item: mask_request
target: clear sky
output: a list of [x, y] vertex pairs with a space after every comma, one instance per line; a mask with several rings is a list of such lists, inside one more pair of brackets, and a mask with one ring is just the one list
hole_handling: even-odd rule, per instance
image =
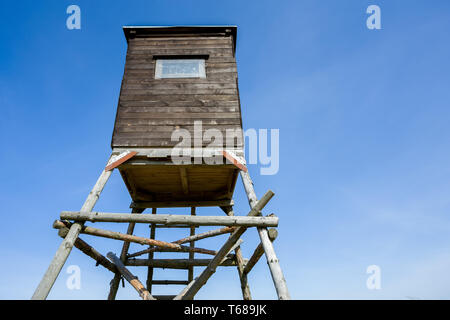
[[[237, 58], [244, 128], [280, 129], [280, 171], [274, 176], [259, 176], [259, 165], [248, 166], [259, 197], [269, 188], [277, 194], [266, 209], [280, 217], [279, 235], [275, 245], [292, 297], [296, 299], [450, 299], [450, 125], [450, 40], [450, 3], [446, 1], [330, 1], [80, 1], [2, 1], [0, 8], [0, 130], [2, 175], [0, 185], [2, 228], [0, 235], [0, 299], [29, 299], [61, 242], [51, 225], [62, 210], [79, 210], [105, 164], [110, 152], [110, 142], [126, 52], [126, 44], [121, 27], [125, 25], [238, 25]], [[111, 274], [74, 249], [50, 294], [49, 299], [102, 299], [106, 297]], [[221, 268], [198, 294], [198, 298], [241, 299], [240, 287], [236, 268]], [[126, 212], [131, 200], [119, 175], [115, 171], [96, 207], [97, 211]], [[248, 278], [254, 298], [271, 299], [276, 297], [266, 262], [260, 261]], [[81, 30], [68, 30], [66, 9], [71, 3], [81, 7]], [[366, 9], [371, 3], [381, 7], [381, 30], [368, 30]], [[66, 288], [67, 269], [71, 264], [81, 267], [81, 291]], [[366, 268], [372, 264], [381, 267], [381, 290], [368, 290]], [[109, 249], [119, 254], [120, 242], [84, 236], [86, 240], [105, 254]], [[239, 180], [235, 195], [237, 214], [247, 215], [248, 205]], [[248, 258], [258, 242], [256, 230], [249, 230], [244, 237], [243, 251]], [[165, 275], [158, 271], [154, 278], [186, 279], [186, 272], [169, 272]], [[128, 284], [117, 295], [122, 299], [139, 298]], [[177, 294], [181, 287], [156, 287], [154, 293]], [[160, 233], [160, 240], [174, 241], [180, 234]], [[219, 248], [222, 238], [203, 243], [210, 248]], [[127, 225], [101, 225], [124, 233]], [[148, 234], [148, 227], [138, 226], [139, 235]], [[135, 272], [145, 282], [145, 269]], [[211, 209], [204, 209], [199, 214], [212, 214]], [[141, 249], [137, 244], [131, 251]]]

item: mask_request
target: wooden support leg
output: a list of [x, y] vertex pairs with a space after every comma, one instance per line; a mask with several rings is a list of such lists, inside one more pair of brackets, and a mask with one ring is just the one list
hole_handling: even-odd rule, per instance
[[[46, 299], [51, 289], [66, 261], [82, 228], [84, 223], [78, 222], [72, 225], [57, 251], [51, 263], [42, 279], [32, 297], [33, 300], [42, 300]], [[101, 193], [112, 172], [103, 170], [101, 174], [85, 202], [80, 211], [85, 212], [90, 212], [93, 208], [98, 200]]]
[[[116, 273], [115, 277], [112, 280], [110, 286], [110, 291], [108, 296], [108, 300], [115, 300], [115, 299], [120, 282], [121, 277], [121, 273]], [[130, 244], [130, 242], [124, 241], [120, 257], [120, 261], [125, 262], [129, 248]], [[132, 235], [134, 231], [135, 224], [136, 223], [132, 222], [128, 225], [127, 233], [128, 235]], [[133, 208], [131, 213], [137, 214], [141, 213], [146, 209], [137, 208]]]
[[[285, 279], [280, 266], [279, 261], [274, 250], [273, 244], [270, 240], [268, 235], [267, 228], [258, 228], [258, 232], [266, 257], [272, 277], [277, 293], [279, 300], [291, 300], [290, 296]], [[253, 208], [258, 201], [253, 187], [253, 183], [248, 172], [241, 171], [240, 173], [248, 199], [251, 208]]]
[[142, 298], [144, 300], [156, 300], [148, 291], [138, 279], [138, 278], [131, 273], [123, 264], [123, 263], [114, 253], [110, 252], [106, 255], [115, 265], [119, 271], [122, 276], [133, 286]]
[[[242, 235], [246, 231], [247, 227], [238, 227], [231, 235], [222, 247], [204, 270], [197, 279], [187, 291], [183, 297], [183, 299], [187, 300], [192, 299], [199, 290], [205, 284], [215, 271], [217, 267], [222, 261]], [[258, 215], [263, 208], [273, 196], [273, 192], [269, 190], [261, 199], [262, 200], [256, 202], [256, 203], [247, 216], [253, 216]]]
[[[248, 283], [247, 275], [244, 271], [244, 261], [241, 248], [240, 249], [240, 246], [235, 249], [235, 256], [237, 264], [237, 268], [240, 280], [242, 293], [244, 301], [245, 300], [250, 300], [252, 299], [250, 289]], [[224, 212], [228, 215], [230, 216], [234, 216], [234, 212], [232, 207], [230, 206], [226, 206], [228, 207], [221, 207]]]
[[[152, 290], [153, 270], [154, 270], [153, 267], [149, 266], [148, 269], [147, 275], [147, 279], [146, 286], [147, 284], [147, 289], [151, 294]], [[155, 224], [151, 224], [150, 227], [150, 237], [151, 239], [155, 239], [155, 233], [156, 231]], [[153, 260], [154, 256], [154, 251], [149, 251], [148, 258], [149, 260]], [[152, 208], [152, 214], [156, 214], [157, 212], [157, 208]], [[153, 248], [153, 246], [150, 246], [149, 249]]]

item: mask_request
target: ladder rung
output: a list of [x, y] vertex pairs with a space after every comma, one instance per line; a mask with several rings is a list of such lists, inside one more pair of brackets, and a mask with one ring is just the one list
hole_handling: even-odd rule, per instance
[[189, 281], [183, 280], [152, 280], [152, 285], [185, 285], [189, 284]]

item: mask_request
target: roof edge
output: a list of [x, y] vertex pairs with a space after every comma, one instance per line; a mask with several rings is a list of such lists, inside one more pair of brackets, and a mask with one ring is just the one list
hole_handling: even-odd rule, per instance
[[204, 26], [200, 25], [198, 26], [122, 26], [125, 37], [127, 41], [131, 38], [138, 36], [162, 35], [167, 34], [167, 35], [176, 34], [180, 35], [187, 34], [202, 34], [206, 35], [211, 34], [211, 36], [215, 34], [220, 34], [229, 35], [233, 36], [234, 48], [234, 52], [236, 48], [237, 26], [235, 25], [218, 25], [212, 26], [206, 25]]

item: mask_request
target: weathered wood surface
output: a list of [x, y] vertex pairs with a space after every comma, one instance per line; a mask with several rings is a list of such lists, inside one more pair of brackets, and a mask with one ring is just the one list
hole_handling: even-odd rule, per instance
[[[81, 238], [77, 238], [75, 241], [74, 246], [82, 252], [96, 261], [97, 264], [102, 266], [110, 271], [114, 273], [118, 272], [118, 271], [114, 264], [113, 264], [105, 257], [101, 254], [95, 249], [83, 240]], [[65, 227], [58, 230], [58, 235], [63, 238], [64, 238], [68, 235], [69, 229]]]
[[156, 295], [153, 297], [157, 300], [172, 300], [177, 296], [173, 295]]
[[180, 167], [179, 169], [180, 173], [180, 177], [181, 179], [183, 192], [184, 194], [188, 194], [189, 192], [189, 185], [187, 173], [187, 169], [184, 167]]
[[[168, 225], [156, 224], [155, 227], [156, 229], [161, 228], [188, 228], [188, 229], [192, 227], [193, 227], [193, 226], [187, 225], [180, 225], [182, 224], [178, 225], [178, 224], [168, 226], [170, 225]], [[194, 226], [196, 228], [199, 228], [199, 226]]]
[[105, 169], [107, 171], [111, 170], [117, 167], [125, 162], [130, 159], [138, 153], [135, 151], [127, 151], [122, 154], [116, 156], [112, 156]]
[[185, 285], [189, 284], [189, 281], [183, 280], [152, 280], [152, 284], [155, 285]]
[[[79, 222], [73, 224], [65, 238], [62, 242], [42, 279], [34, 293], [31, 299], [36, 300], [42, 300], [46, 299], [51, 289], [67, 259], [82, 228], [83, 224]], [[97, 202], [102, 191], [112, 172], [103, 170], [101, 174], [86, 200], [81, 209], [82, 212], [88, 212], [92, 210]]]
[[[147, 270], [147, 282], [146, 280], [147, 289], [151, 294], [152, 292], [153, 276], [154, 270], [150, 265]], [[150, 224], [150, 239], [155, 239], [156, 232], [156, 228], [155, 224]], [[148, 259], [151, 260], [155, 257], [153, 252], [149, 251], [148, 255]], [[157, 212], [157, 208], [152, 208], [152, 214], [156, 214]], [[151, 245], [150, 244], [149, 249], [155, 248], [155, 247]]]
[[156, 223], [169, 225], [174, 224], [180, 224], [206, 226], [225, 226], [264, 227], [276, 227], [278, 224], [278, 217], [234, 216], [201, 216], [179, 215], [138, 215], [122, 213], [87, 212], [78, 212], [64, 211], [60, 215], [62, 220], [88, 221], [95, 222], [113, 222], [122, 223], [126, 222], [139, 223]]
[[[118, 240], [124, 241], [128, 243], [132, 242], [137, 243], [143, 245], [149, 245], [170, 249], [173, 251], [182, 252], [196, 252], [204, 254], [215, 255], [217, 252], [213, 250], [184, 246], [179, 244], [166, 242], [142, 237], [136, 236], [129, 234], [123, 234], [118, 232], [106, 230], [85, 226], [84, 225], [80, 233], [96, 236]], [[63, 222], [59, 221], [55, 221], [52, 227], [58, 229], [67, 227]]]
[[[222, 164], [197, 164], [196, 159], [191, 159], [191, 165], [175, 165], [169, 155], [169, 159], [163, 160], [154, 160], [141, 156], [131, 159], [119, 168], [121, 174], [133, 200], [132, 206], [150, 208], [155, 207], [159, 208], [172, 207], [196, 207], [211, 206], [232, 205], [233, 201], [231, 200], [234, 188], [237, 178], [236, 169], [233, 165], [227, 164], [223, 161]], [[187, 184], [183, 182], [180, 172], [180, 168], [184, 168], [186, 173], [185, 177]], [[212, 160], [222, 159], [217, 156], [214, 158], [208, 158]], [[198, 158], [201, 163], [207, 159]]]
[[[269, 238], [268, 232], [266, 228], [257, 228], [258, 232], [266, 257], [267, 261], [271, 274], [277, 293], [279, 300], [289, 300], [291, 299], [287, 284], [282, 271], [272, 243]], [[248, 199], [250, 207], [254, 208], [258, 201], [254, 190], [253, 183], [248, 172], [241, 171], [240, 173], [243, 183]]]
[[[192, 265], [188, 270], [188, 282], [191, 282], [194, 278], [194, 268]], [[195, 235], [195, 226], [191, 226], [190, 231], [190, 235], [191, 237]], [[192, 251], [190, 251], [189, 254], [189, 259], [192, 260], [194, 259], [195, 255], [196, 254]], [[189, 243], [190, 248], [194, 248], [195, 246], [195, 240], [192, 240], [191, 238], [191, 240]], [[194, 216], [196, 215], [196, 209], [195, 207], [191, 207], [191, 215]]]
[[[175, 165], [171, 158], [168, 162], [160, 162], [160, 165], [155, 161], [146, 161], [142, 159], [131, 159], [129, 163], [119, 169], [134, 202], [131, 206], [138, 207], [145, 207], [149, 208], [154, 207], [160, 208], [171, 207], [200, 207], [209, 206], [232, 205], [233, 201], [231, 199], [234, 186], [230, 189], [230, 177], [234, 177], [235, 167], [231, 165], [222, 164], [200, 165], [194, 164], [195, 159], [192, 159], [191, 165]], [[188, 182], [188, 193], [186, 193], [180, 174], [179, 167], [186, 168], [186, 178]]]
[[[223, 38], [198, 35], [192, 35], [175, 38], [150, 35], [133, 39], [129, 41], [112, 142], [112, 147], [157, 147], [173, 145], [169, 136], [164, 131], [152, 130], [142, 130], [142, 126], [170, 126], [174, 124], [183, 126], [192, 124], [192, 120], [202, 120], [204, 123], [214, 121], [213, 126], [223, 132], [225, 127], [242, 128], [240, 106], [236, 80], [237, 76], [237, 71], [232, 37], [224, 34]], [[209, 55], [205, 62], [206, 78], [164, 79], [155, 79], [155, 58], [166, 55], [194, 56], [203, 55]], [[221, 109], [224, 101], [229, 108]], [[211, 107], [213, 108], [191, 109], [194, 107]], [[193, 137], [193, 127], [188, 129]], [[170, 110], [175, 106], [177, 110]]]
[[[143, 148], [137, 147], [132, 149], [138, 152], [135, 159], [131, 159], [128, 163], [133, 163], [136, 161], [151, 161], [147, 164], [155, 164], [155, 157], [160, 164], [173, 165], [173, 162], [169, 159], [172, 153], [172, 150], [165, 148], [155, 148], [149, 147]], [[237, 155], [243, 157], [244, 154], [242, 149], [230, 148], [225, 149], [222, 147], [214, 148], [207, 148], [219, 154], [224, 150], [228, 150]], [[185, 151], [187, 152], [188, 156], [193, 157], [197, 154], [198, 151], [192, 148], [188, 147]], [[129, 148], [115, 147], [113, 150], [113, 154], [118, 154], [125, 151], [129, 150]], [[159, 126], [154, 129], [161, 128], [162, 131], [165, 126]], [[204, 163], [201, 165], [208, 165], [208, 163]], [[161, 158], [166, 158], [165, 161]], [[123, 166], [122, 164], [119, 168]], [[229, 165], [231, 167], [233, 166]]]
[[173, 300], [182, 300], [186, 293], [195, 282], [198, 278], [196, 278], [192, 280], [180, 293], [173, 298]]
[[[189, 267], [193, 266], [195, 267], [208, 266], [212, 259], [196, 259], [192, 260], [188, 259], [151, 259], [153, 260], [145, 259], [127, 259], [124, 264], [127, 266], [151, 266], [154, 268], [180, 269], [189, 269]], [[227, 267], [236, 266], [236, 262], [234, 258], [226, 258], [218, 265]], [[244, 261], [245, 263], [249, 260], [245, 259]]]
[[[262, 244], [260, 243], [255, 250], [245, 267], [243, 271], [244, 274], [248, 274], [253, 268], [259, 260], [264, 253], [264, 249]], [[278, 230], [271, 228], [273, 229], [268, 229], [268, 233], [269, 239], [273, 242], [276, 238], [278, 234]]]
[[[231, 252], [235, 250], [240, 247], [240, 246], [243, 242], [243, 240], [242, 239], [238, 239], [238, 241], [233, 244], [229, 250], [229, 253], [224, 257], [222, 261], [223, 261], [229, 258], [237, 258]], [[216, 254], [218, 253], [220, 252], [216, 252]]]
[[[207, 238], [224, 234], [233, 232], [234, 231], [236, 227], [225, 227], [220, 229], [212, 230], [203, 233], [192, 235], [188, 237], [174, 241], [173, 243], [179, 244], [188, 243], [186, 242], [196, 241]], [[150, 248], [144, 250], [133, 253], [128, 255], [128, 258], [136, 257], [142, 255], [146, 253], [150, 253], [152, 252], [159, 251], [158, 248]]]
[[[183, 299], [192, 299], [199, 290], [205, 284], [215, 271], [218, 266], [233, 247], [235, 243], [239, 240], [242, 235], [246, 230], [246, 227], [239, 227], [234, 231], [219, 251], [217, 255], [212, 259], [207, 268], [204, 269], [204, 270], [184, 295]], [[274, 194], [270, 189], [255, 205], [248, 214], [249, 217], [254, 216], [260, 214], [260, 212], [268, 202], [272, 198]]]
[[232, 233], [235, 229], [237, 227], [223, 227], [223, 228], [212, 230], [197, 234], [194, 234], [188, 237], [181, 239], [178, 240], [173, 243], [176, 243], [181, 244], [192, 241], [197, 241], [203, 239], [220, 235], [228, 233]]
[[114, 254], [114, 253], [110, 252], [106, 255], [115, 265], [119, 271], [126, 281], [128, 281], [136, 290], [139, 294], [143, 300], [156, 300], [143, 285], [138, 279], [138, 278], [131, 273], [123, 264], [121, 260]]
[[[110, 290], [108, 296], [108, 300], [115, 300], [115, 299], [120, 282], [120, 274], [121, 273], [117, 272], [112, 280], [110, 284]], [[124, 241], [121, 252], [120, 257], [120, 259], [123, 263], [126, 259], [126, 257], [129, 249], [130, 243], [129, 241]], [[134, 231], [135, 225], [135, 223], [131, 222], [128, 226], [127, 231], [127, 235], [131, 235]], [[145, 209], [141, 209], [137, 208], [139, 209], [132, 209], [132, 214], [138, 214], [142, 213]]]

